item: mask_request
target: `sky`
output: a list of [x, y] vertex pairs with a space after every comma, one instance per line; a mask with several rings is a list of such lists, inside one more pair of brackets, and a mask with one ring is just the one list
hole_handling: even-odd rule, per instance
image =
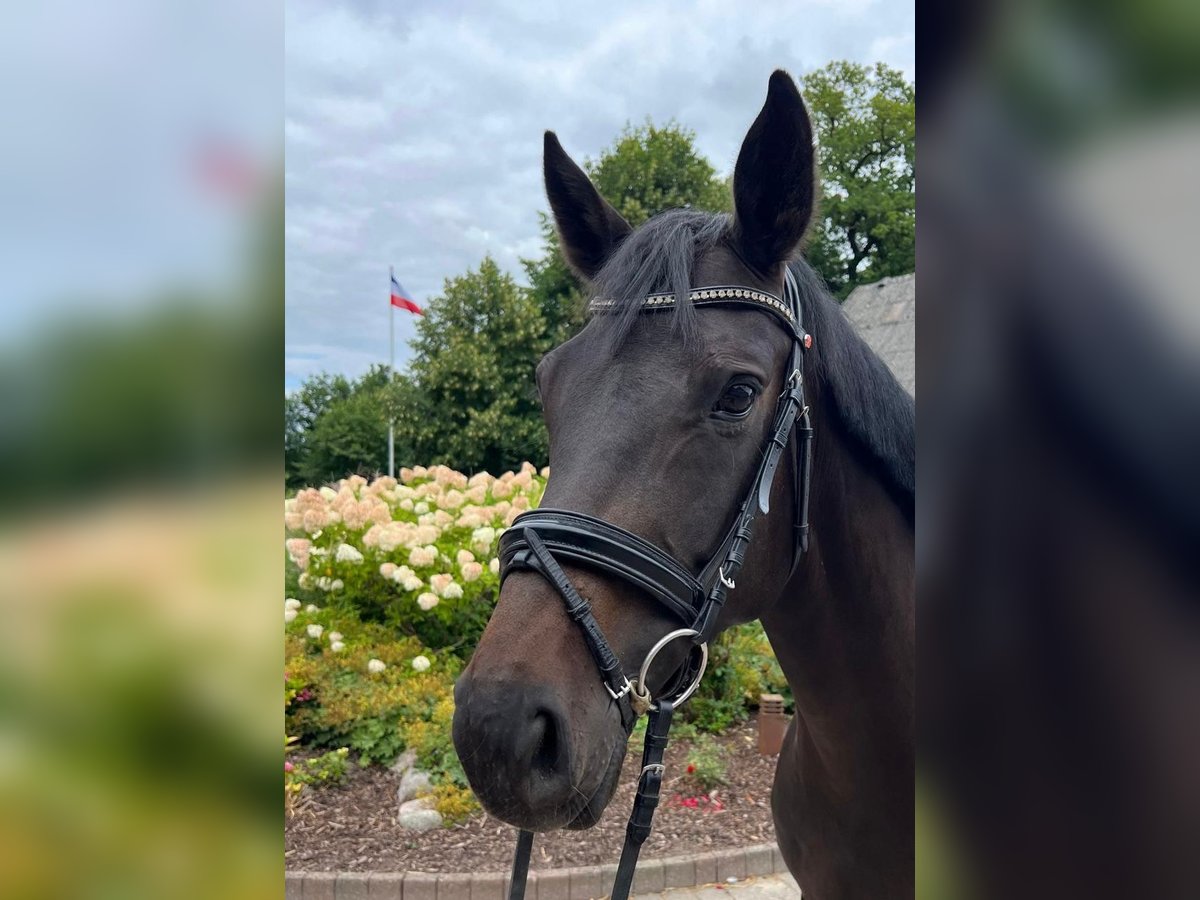
[[[780, 67], [798, 77], [834, 59], [886, 63], [914, 78], [914, 26], [911, 0], [817, 0], [753, 4], [728, 2], [605, 2], [585, 5], [543, 2], [321, 2], [288, 2], [285, 14], [286, 388], [320, 371], [356, 377], [388, 356], [388, 266], [420, 304], [441, 293], [444, 280], [476, 267], [487, 254], [522, 281], [521, 260], [541, 253], [538, 212], [547, 208], [541, 182], [542, 131], [552, 129], [577, 161], [598, 156], [629, 123], [676, 121], [694, 131], [698, 148], [723, 175], [731, 171], [743, 136], [761, 107], [770, 73]], [[405, 367], [416, 317], [396, 311], [396, 366]]]
[[214, 194], [197, 177], [197, 156], [204, 144], [221, 143], [235, 149], [267, 184], [275, 184], [281, 159], [284, 82], [283, 10], [281, 0], [110, 0], [104, 3], [46, 0], [6, 5], [0, 33], [0, 104], [6, 116], [0, 145], [0, 299], [0, 349], [24, 345], [62, 319], [120, 321], [141, 316], [173, 287], [208, 300], [242, 281], [254, 240], [260, 243], [262, 195], [239, 200]]

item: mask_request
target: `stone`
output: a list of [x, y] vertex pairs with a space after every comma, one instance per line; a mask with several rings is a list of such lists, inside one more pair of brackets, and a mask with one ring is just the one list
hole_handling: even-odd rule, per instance
[[693, 887], [696, 883], [696, 872], [694, 859], [688, 856], [663, 859], [664, 885], [667, 889], [679, 887]]
[[745, 851], [747, 876], [771, 875], [774, 871], [773, 846], [768, 844], [746, 847]]
[[371, 873], [368, 883], [368, 900], [403, 900], [403, 887], [405, 875], [401, 871], [391, 873]]
[[404, 900], [436, 900], [438, 876], [434, 874], [416, 873], [410, 873], [404, 876], [403, 893]]
[[472, 875], [468, 874], [441, 874], [438, 878], [436, 893], [437, 900], [470, 900]]
[[569, 890], [570, 900], [591, 900], [605, 896], [607, 888], [602, 884], [600, 866], [588, 866], [569, 869]]
[[429, 774], [415, 769], [409, 769], [401, 777], [397, 793], [398, 804], [403, 804], [416, 798], [423, 793], [428, 793], [432, 788], [432, 782]]
[[303, 896], [312, 900], [335, 900], [335, 891], [336, 873], [330, 872], [313, 872], [305, 875], [303, 892]]
[[740, 848], [730, 849], [716, 853], [717, 875], [717, 880], [729, 883], [728, 879], [732, 877], [735, 881], [746, 877], [746, 861], [744, 851]]
[[401, 827], [422, 832], [441, 827], [443, 818], [426, 798], [420, 798], [400, 804], [397, 821]]
[[409, 749], [400, 754], [390, 767], [390, 771], [396, 775], [401, 777], [409, 771], [414, 768], [416, 760], [416, 751]]
[[568, 870], [561, 869], [538, 872], [538, 900], [570, 900], [570, 874]]
[[645, 860], [640, 862], [635, 869], [631, 892], [635, 894], [660, 893], [665, 889], [663, 865], [661, 860]]
[[470, 900], [505, 900], [507, 893], [506, 883], [507, 879], [505, 873], [477, 873], [471, 881]]
[[714, 883], [717, 881], [717, 862], [712, 852], [704, 854], [699, 854], [694, 857], [694, 862], [696, 873], [696, 885], [702, 885]]
[[368, 900], [368, 883], [369, 875], [361, 873], [341, 873], [337, 876], [335, 895], [337, 900]]

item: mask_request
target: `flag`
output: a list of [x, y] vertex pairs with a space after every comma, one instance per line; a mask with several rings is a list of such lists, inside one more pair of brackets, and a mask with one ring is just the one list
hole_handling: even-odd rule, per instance
[[393, 275], [391, 278], [391, 294], [390, 301], [392, 305], [419, 315], [424, 315], [423, 311], [411, 298], [409, 294], [401, 285]]
[[194, 155], [195, 174], [202, 185], [213, 192], [240, 199], [251, 197], [258, 192], [261, 180], [259, 170], [251, 155], [243, 148], [229, 141], [207, 140], [198, 146]]

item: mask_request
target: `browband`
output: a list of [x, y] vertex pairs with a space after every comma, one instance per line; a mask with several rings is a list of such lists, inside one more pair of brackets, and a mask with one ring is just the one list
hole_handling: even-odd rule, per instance
[[[683, 298], [697, 306], [746, 304], [764, 309], [780, 318], [794, 336], [801, 335], [800, 324], [796, 315], [782, 299], [770, 292], [738, 286], [708, 286], [690, 290]], [[641, 311], [653, 311], [670, 309], [678, 305], [678, 295], [670, 291], [648, 294], [641, 304]], [[589, 313], [611, 313], [624, 306], [621, 301], [606, 298], [595, 298], [588, 304]]]

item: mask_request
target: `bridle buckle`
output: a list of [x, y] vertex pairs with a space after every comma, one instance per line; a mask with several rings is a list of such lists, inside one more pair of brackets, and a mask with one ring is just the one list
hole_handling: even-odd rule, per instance
[[612, 687], [606, 681], [604, 686], [614, 701], [618, 701], [633, 690], [633, 686], [627, 676], [623, 676], [623, 683], [619, 691], [614, 691]]

